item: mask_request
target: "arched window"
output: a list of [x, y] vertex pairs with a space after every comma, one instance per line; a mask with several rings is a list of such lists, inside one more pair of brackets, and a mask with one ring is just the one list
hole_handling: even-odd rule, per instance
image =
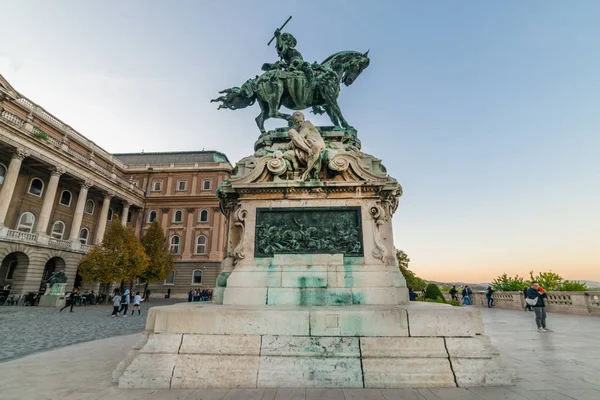
[[68, 207], [70, 207], [72, 196], [70, 191], [66, 190], [64, 190], [61, 194], [60, 200], [59, 203]]
[[9, 262], [7, 271], [6, 280], [12, 280], [14, 275], [14, 272], [18, 265], [18, 261], [17, 260], [13, 260]]
[[80, 243], [85, 244], [87, 244], [89, 237], [89, 229], [87, 228], [82, 228], [80, 231], [79, 235], [79, 239]]
[[18, 221], [17, 228], [18, 231], [30, 233], [34, 230], [33, 229], [35, 221], [35, 217], [33, 213], [29, 212], [24, 212], [20, 217]]
[[170, 252], [173, 254], [179, 254], [180, 241], [180, 237], [177, 235], [173, 235], [170, 240]]
[[176, 210], [173, 215], [173, 222], [176, 223], [181, 223], [183, 218], [183, 214], [182, 210]]
[[7, 170], [6, 166], [4, 164], [0, 164], [0, 184], [3, 184], [6, 174]]
[[157, 215], [157, 211], [153, 210], [151, 210], [148, 215], [148, 223], [151, 223], [156, 219]]
[[192, 280], [192, 284], [202, 284], [203, 272], [202, 270], [193, 270]]
[[60, 221], [55, 221], [52, 226], [51, 237], [57, 239], [62, 239], [64, 234], [65, 229], [65, 225], [64, 222]]
[[42, 180], [38, 178], [33, 178], [30, 183], [28, 191], [28, 193], [33, 195], [40, 196], [41, 198], [43, 191], [44, 185]]
[[152, 191], [161, 191], [162, 189], [162, 181], [153, 181], [152, 186]]
[[89, 214], [93, 214], [95, 208], [95, 204], [93, 200], [89, 199], [90, 200], [87, 200], [85, 207], [85, 213]]
[[206, 236], [202, 235], [201, 235], [197, 237], [196, 242], [196, 254], [206, 254], [206, 246], [207, 240]]
[[203, 180], [202, 189], [203, 190], [210, 190], [211, 188], [211, 180]]
[[107, 216], [107, 219], [108, 221], [112, 221], [114, 212], [112, 208], [109, 208]]
[[208, 210], [207, 210], [204, 209], [199, 212], [199, 222], [208, 222]]

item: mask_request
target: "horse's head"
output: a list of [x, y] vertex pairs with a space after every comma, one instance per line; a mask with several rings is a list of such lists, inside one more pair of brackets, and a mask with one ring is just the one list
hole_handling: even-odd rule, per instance
[[369, 66], [370, 60], [368, 56], [369, 51], [363, 53], [357, 52], [353, 52], [352, 56], [348, 57], [347, 61], [344, 66], [342, 78], [342, 82], [347, 86], [351, 85], [363, 71], [365, 69]]

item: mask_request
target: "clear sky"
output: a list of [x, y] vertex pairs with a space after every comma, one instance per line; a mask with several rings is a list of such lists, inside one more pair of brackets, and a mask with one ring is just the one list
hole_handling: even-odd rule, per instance
[[[600, 2], [596, 1], [308, 1], [131, 1], [0, 0], [3, 41], [0, 47], [0, 72], [20, 91], [110, 152], [167, 151], [213, 149], [225, 152], [233, 162], [251, 153], [258, 134], [254, 121], [258, 106], [240, 111], [218, 111], [209, 101], [221, 89], [239, 85], [260, 72], [261, 63], [276, 60], [275, 49], [266, 45], [273, 32], [291, 13], [294, 17], [286, 28], [298, 38], [298, 48], [308, 61], [320, 61], [338, 50], [370, 50], [371, 65], [352, 86], [343, 88], [339, 101], [347, 120], [357, 128], [365, 151], [382, 159], [390, 174], [399, 180], [405, 192], [394, 220], [395, 244], [412, 258], [410, 268], [425, 279], [487, 282], [503, 272], [511, 274], [552, 269], [569, 279], [600, 279]], [[325, 118], [308, 115], [317, 124], [329, 124]], [[271, 119], [266, 128], [281, 126], [281, 121]]]

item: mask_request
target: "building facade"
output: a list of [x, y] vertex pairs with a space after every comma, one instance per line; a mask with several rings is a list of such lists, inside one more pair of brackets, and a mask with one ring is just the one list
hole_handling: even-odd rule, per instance
[[107, 224], [116, 219], [142, 236], [152, 219], [158, 219], [169, 238], [172, 251], [177, 254], [176, 272], [165, 281], [150, 284], [153, 291], [187, 292], [192, 282], [194, 287], [214, 285], [225, 246], [225, 222], [219, 212], [215, 190], [233, 169], [224, 154], [213, 152], [110, 154], [29, 99], [21, 95], [0, 74], [0, 289], [4, 289], [2, 295], [18, 296], [43, 290], [43, 283], [55, 271], [65, 270], [69, 279], [68, 287], [81, 284], [76, 279], [79, 261], [94, 245], [102, 240]]
[[170, 251], [176, 255], [175, 271], [167, 280], [150, 284], [149, 289], [156, 293], [163, 293], [170, 289], [173, 296], [186, 296], [190, 288], [213, 288], [224, 256], [226, 241], [226, 220], [219, 210], [216, 188], [230, 175], [232, 167], [224, 154], [213, 151], [201, 151], [197, 152], [143, 153], [113, 154], [126, 165], [129, 179], [138, 187], [143, 188], [145, 195], [145, 206], [135, 226], [136, 233], [143, 235], [154, 220], [159, 222], [168, 239]]

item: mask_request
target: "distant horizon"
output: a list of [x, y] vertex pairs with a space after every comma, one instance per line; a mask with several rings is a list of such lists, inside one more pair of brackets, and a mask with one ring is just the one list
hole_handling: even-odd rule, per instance
[[[174, 4], [151, 0], [114, 1], [36, 0], [2, 1], [4, 31], [13, 33], [0, 50], [0, 73], [19, 91], [109, 152], [120, 153], [211, 149], [226, 154], [232, 164], [251, 153], [259, 133], [254, 122], [258, 106], [236, 111], [218, 110], [212, 100], [220, 90], [239, 85], [260, 72], [261, 64], [278, 59], [274, 47], [265, 45], [292, 10], [295, 14], [285, 30], [295, 35], [300, 53], [312, 63], [340, 50], [370, 51], [371, 64], [351, 86], [342, 88], [339, 100], [344, 116], [358, 131], [363, 151], [377, 157], [405, 189], [393, 221], [395, 246], [412, 258], [409, 268], [424, 280], [486, 282], [504, 273], [511, 276], [551, 270], [570, 280], [600, 280], [600, 156], [600, 112], [600, 2], [586, 1], [567, 3], [557, 1], [437, 2], [382, 1], [378, 3], [305, 1], [274, 7], [267, 1], [180, 1]], [[331, 125], [327, 118], [305, 112], [314, 125]], [[284, 126], [281, 120], [268, 120], [267, 129]]]

